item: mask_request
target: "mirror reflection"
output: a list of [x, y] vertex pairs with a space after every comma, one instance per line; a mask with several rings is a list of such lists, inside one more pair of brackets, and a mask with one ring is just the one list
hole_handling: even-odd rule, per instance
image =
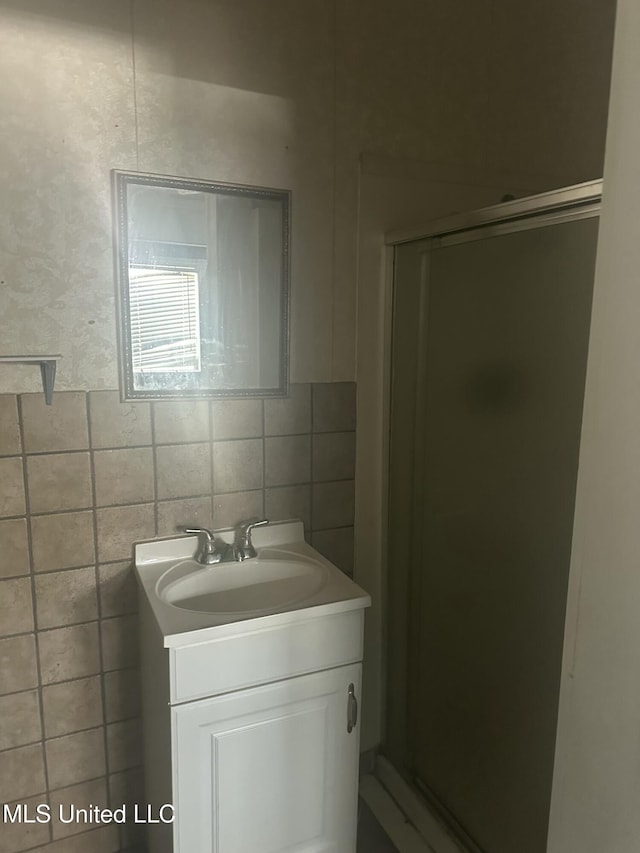
[[214, 396], [281, 395], [287, 392], [287, 371], [289, 192], [126, 172], [114, 172], [115, 185], [122, 382], [125, 399], [174, 396]]

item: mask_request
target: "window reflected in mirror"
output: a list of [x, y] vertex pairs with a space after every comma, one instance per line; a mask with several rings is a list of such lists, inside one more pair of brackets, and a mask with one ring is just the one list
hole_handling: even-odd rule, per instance
[[230, 185], [119, 171], [114, 173], [122, 385], [124, 399], [188, 396], [213, 396], [284, 395], [287, 389], [288, 313], [289, 192], [285, 191]]

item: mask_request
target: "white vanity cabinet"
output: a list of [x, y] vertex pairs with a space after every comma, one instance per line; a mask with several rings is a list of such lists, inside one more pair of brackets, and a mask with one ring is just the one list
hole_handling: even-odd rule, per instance
[[258, 616], [196, 613], [168, 605], [157, 597], [160, 581], [177, 558], [159, 559], [152, 544], [136, 547], [136, 566], [142, 591], [140, 606], [141, 616], [145, 798], [155, 815], [165, 803], [175, 806], [175, 823], [148, 826], [148, 853], [355, 853], [362, 660], [364, 611], [370, 602], [368, 595], [303, 542], [301, 525], [274, 525], [267, 539], [292, 540], [282, 552], [316, 562], [327, 577], [322, 589], [298, 605]]
[[180, 851], [219, 851], [223, 853], [350, 853], [355, 850], [358, 743], [357, 725], [348, 732], [351, 697], [360, 695], [361, 668], [359, 664], [316, 673], [184, 705], [172, 709], [172, 729], [175, 746], [176, 778], [176, 849]]

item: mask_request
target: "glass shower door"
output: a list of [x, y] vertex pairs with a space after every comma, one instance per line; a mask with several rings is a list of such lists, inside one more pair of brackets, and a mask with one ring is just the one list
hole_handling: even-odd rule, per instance
[[487, 853], [544, 853], [550, 800], [565, 611], [598, 220], [590, 216], [560, 223], [472, 230], [448, 239], [432, 239], [396, 248], [391, 434], [389, 561], [390, 652], [387, 751], [391, 758], [470, 844]]

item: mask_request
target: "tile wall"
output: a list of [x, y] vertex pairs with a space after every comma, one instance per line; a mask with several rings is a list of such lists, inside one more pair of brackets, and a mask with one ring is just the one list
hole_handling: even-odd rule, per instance
[[[122, 404], [116, 391], [56, 393], [53, 406], [45, 406], [42, 394], [0, 395], [0, 803], [15, 802], [110, 806], [144, 800], [141, 788], [136, 593], [131, 567], [133, 541], [173, 534], [180, 523], [224, 528], [252, 516], [303, 519], [308, 540], [347, 573], [352, 571], [355, 445], [355, 385], [351, 383], [293, 384], [288, 399], [203, 401]], [[34, 850], [52, 853], [105, 853], [132, 848], [141, 841], [134, 827], [105, 826], [88, 832], [86, 825], [64, 825], [55, 820], [50, 824], [2, 825], [0, 853]]]

